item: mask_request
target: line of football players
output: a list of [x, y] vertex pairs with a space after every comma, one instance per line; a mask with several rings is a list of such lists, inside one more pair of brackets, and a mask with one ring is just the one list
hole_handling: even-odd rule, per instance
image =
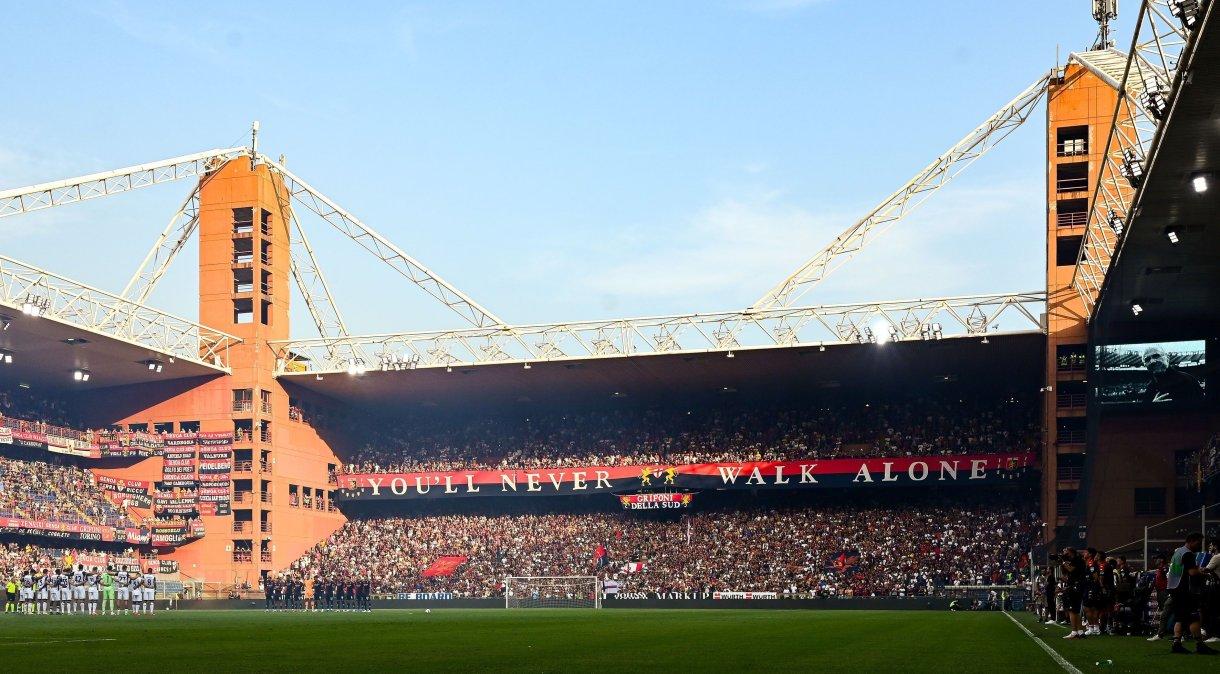
[[143, 574], [137, 566], [122, 566], [116, 571], [113, 566], [102, 569], [96, 566], [87, 569], [82, 563], [74, 568], [54, 569], [45, 568], [40, 571], [32, 568], [14, 573], [7, 583], [6, 613], [43, 614], [80, 614], [84, 615], [151, 614], [155, 613], [156, 577], [152, 566]]

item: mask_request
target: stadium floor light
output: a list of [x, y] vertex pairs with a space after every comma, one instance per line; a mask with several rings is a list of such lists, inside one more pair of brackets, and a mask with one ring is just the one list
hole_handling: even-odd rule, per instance
[[7, 365], [12, 364], [14, 360], [14, 354], [10, 351], [4, 350], [0, 350], [0, 363]]
[[1165, 228], [1164, 232], [1166, 236], [1170, 243], [1175, 245], [1179, 243], [1180, 239], [1177, 228], [1173, 226], [1169, 226]]
[[73, 380], [79, 382], [88, 382], [91, 378], [91, 372], [86, 369], [77, 369], [73, 371]]
[[527, 370], [532, 369], [532, 367], [530, 363], [526, 362], [523, 365], [523, 369]]
[[726, 357], [729, 358], [735, 358], [735, 354], [731, 350], [727, 352]]
[[1143, 308], [1138, 301], [1133, 300], [1130, 305], [1133, 315], [1138, 316], [1143, 312]]
[[164, 364], [160, 361], [155, 359], [151, 359], [145, 362], [148, 371], [156, 373], [161, 373], [163, 369]]
[[1194, 174], [1191, 180], [1192, 186], [1196, 193], [1203, 193], [1207, 191], [1209, 187], [1209, 176], [1204, 173]]

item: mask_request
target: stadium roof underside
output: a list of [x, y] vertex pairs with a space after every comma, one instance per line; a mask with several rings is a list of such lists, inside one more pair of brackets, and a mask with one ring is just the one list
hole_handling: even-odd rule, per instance
[[228, 348], [240, 339], [0, 255], [0, 371], [8, 382], [55, 389], [86, 387], [90, 389], [153, 381], [228, 373]]
[[1021, 333], [995, 333], [984, 338], [976, 336], [873, 344], [808, 345], [738, 350], [731, 359], [725, 351], [534, 363], [528, 370], [519, 363], [366, 372], [358, 376], [345, 373], [283, 375], [280, 382], [347, 404], [386, 413], [413, 409], [548, 404], [581, 405], [619, 400], [625, 404], [712, 399], [765, 399], [769, 396], [826, 395], [883, 395], [886, 390], [920, 394], [946, 382], [957, 382], [991, 390], [1037, 392], [1045, 346], [1043, 333], [1032, 331]]
[[[1138, 197], [1137, 208], [1120, 240], [1101, 292], [1095, 322], [1106, 330], [1105, 340], [1142, 339], [1146, 330], [1155, 323], [1159, 333], [1174, 332], [1186, 336], [1215, 334], [1220, 320], [1220, 228], [1217, 218], [1220, 208], [1220, 91], [1220, 32], [1210, 11], [1208, 21], [1200, 27], [1187, 69], [1187, 78], [1154, 145], [1154, 153]], [[1193, 179], [1201, 176], [1207, 181], [1207, 190], [1197, 193]], [[1137, 303], [1142, 308], [1138, 316], [1132, 310]]]
[[[91, 389], [223, 374], [223, 368], [179, 358], [171, 354], [49, 318], [28, 316], [18, 311], [8, 310], [4, 313], [9, 327], [0, 332], [0, 351], [13, 357], [11, 363], [0, 365], [0, 373], [7, 385], [27, 385], [36, 390], [49, 391], [74, 391], [86, 388]], [[77, 370], [88, 372], [90, 377], [88, 382], [76, 381], [73, 373]], [[161, 371], [155, 369], [160, 363]]]

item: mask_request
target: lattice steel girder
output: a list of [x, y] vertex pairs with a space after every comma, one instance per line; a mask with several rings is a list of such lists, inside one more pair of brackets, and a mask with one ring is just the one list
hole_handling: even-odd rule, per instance
[[0, 218], [110, 195], [188, 177], [202, 176], [210, 169], [238, 156], [248, 155], [249, 148], [238, 147], [225, 149], [216, 149], [145, 164], [25, 187], [0, 191]]
[[258, 158], [282, 176], [291, 198], [317, 214], [337, 229], [370, 252], [476, 327], [504, 326], [504, 322], [400, 249], [395, 245], [278, 163], [260, 154]]
[[199, 209], [198, 198], [202, 180], [186, 198], [173, 216], [119, 296], [143, 304], [151, 294], [176, 257], [196, 230], [198, 225]]
[[0, 256], [0, 304], [20, 312], [26, 304], [32, 304], [40, 308], [40, 317], [57, 321], [146, 348], [174, 357], [228, 372], [228, 348], [242, 341], [236, 337], [148, 307], [4, 256]]
[[[1122, 77], [1117, 84], [1118, 98], [1110, 131], [1102, 155], [1102, 164], [1098, 180], [1090, 200], [1088, 220], [1072, 282], [1084, 304], [1086, 316], [1091, 320], [1098, 297], [1120, 240], [1116, 225], [1124, 232], [1129, 231], [1142, 194], [1139, 188], [1153, 169], [1163, 130], [1172, 119], [1182, 89], [1183, 73], [1188, 71], [1195, 44], [1183, 23], [1172, 13], [1173, 0], [1145, 0], [1141, 5]], [[1195, 25], [1201, 25], [1216, 3], [1207, 3], [1204, 16]], [[1140, 179], [1133, 182], [1130, 176], [1134, 166], [1141, 173]]]
[[867, 214], [839, 235], [826, 247], [755, 302], [752, 309], [765, 309], [792, 305], [804, 294], [903, 217], [921, 204], [935, 192], [998, 144], [1025, 121], [1046, 92], [1049, 79], [1047, 74], [1034, 82], [916, 175]]
[[[693, 314], [614, 320], [361, 336], [334, 339], [284, 340], [270, 343], [277, 354], [277, 374], [314, 373], [320, 374], [379, 369], [407, 369], [629, 357], [662, 353], [720, 352], [781, 346], [816, 345], [867, 342], [869, 333], [876, 341], [935, 339], [943, 337], [995, 335], [1002, 317], [1021, 327], [1006, 332], [1041, 330], [1046, 297], [1044, 292], [1017, 293], [703, 314]], [[358, 348], [373, 355], [374, 361], [354, 363], [337, 354]]]

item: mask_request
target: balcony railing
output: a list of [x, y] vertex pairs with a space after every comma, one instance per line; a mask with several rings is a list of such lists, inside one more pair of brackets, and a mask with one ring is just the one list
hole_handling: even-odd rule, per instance
[[1074, 502], [1067, 502], [1059, 501], [1056, 505], [1056, 514], [1060, 517], [1070, 516], [1074, 508]]
[[271, 464], [267, 461], [260, 461], [259, 466], [259, 471], [263, 473], [267, 473], [271, 472]]
[[269, 400], [263, 400], [260, 405], [261, 412], [268, 415], [272, 414], [272, 402]]
[[1058, 212], [1056, 218], [1058, 227], [1064, 228], [1071, 227], [1082, 227], [1087, 225], [1088, 221], [1088, 211], [1068, 211], [1066, 212]]
[[252, 460], [238, 460], [233, 462], [234, 472], [245, 473], [253, 472], [253, 464]]
[[1057, 397], [1057, 407], [1066, 409], [1086, 407], [1087, 394], [1083, 393], [1060, 393]]
[[1077, 481], [1082, 479], [1084, 471], [1083, 467], [1075, 466], [1057, 466], [1056, 472], [1058, 481]]
[[272, 502], [272, 494], [269, 492], [262, 492], [260, 495], [260, 501], [264, 503], [271, 504]]
[[1081, 139], [1074, 139], [1066, 140], [1057, 144], [1056, 148], [1057, 156], [1075, 156], [1086, 155], [1088, 152], [1088, 146], [1087, 139], [1079, 138]]
[[1086, 442], [1087, 435], [1085, 430], [1059, 430], [1057, 436], [1057, 440], [1059, 444], [1078, 444]]
[[234, 400], [232, 404], [232, 411], [237, 412], [251, 412], [253, 409], [253, 400]]
[[1088, 177], [1081, 178], [1062, 178], [1056, 180], [1056, 186], [1057, 192], [1069, 192], [1084, 191], [1088, 189]]
[[252, 442], [253, 436], [252, 430], [244, 429], [237, 429], [234, 434], [234, 441], [238, 443], [248, 443]]
[[232, 499], [233, 502], [239, 504], [252, 504], [254, 501], [254, 495], [252, 491], [241, 491], [239, 492], [234, 492]]
[[235, 520], [232, 524], [232, 531], [235, 533], [243, 533], [251, 531], [251, 522], [247, 521], [241, 521]]
[[272, 533], [272, 525], [270, 521], [261, 521], [260, 524], [260, 530], [264, 533]]
[[249, 550], [234, 550], [232, 554], [233, 563], [246, 564], [253, 562], [253, 553]]
[[272, 555], [270, 551], [262, 551], [260, 557], [262, 563], [268, 564], [272, 563]]

